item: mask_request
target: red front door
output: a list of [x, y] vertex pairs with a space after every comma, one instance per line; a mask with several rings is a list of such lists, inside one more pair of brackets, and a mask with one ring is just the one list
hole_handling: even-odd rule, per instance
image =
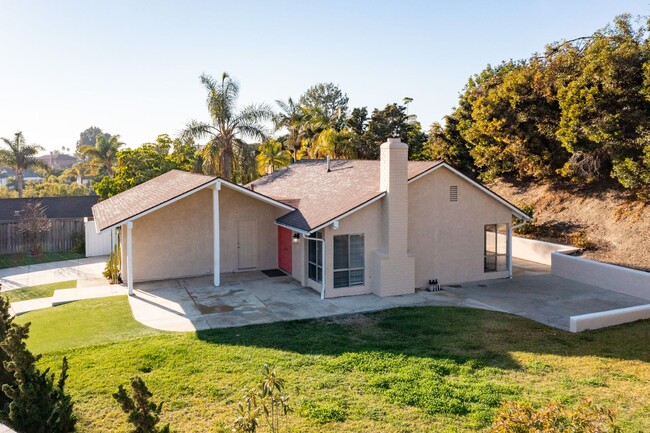
[[278, 226], [278, 267], [286, 272], [291, 273], [292, 271], [292, 231], [283, 227]]

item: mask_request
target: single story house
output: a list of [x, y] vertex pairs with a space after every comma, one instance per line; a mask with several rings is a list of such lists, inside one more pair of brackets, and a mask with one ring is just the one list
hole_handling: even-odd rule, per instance
[[522, 220], [531, 219], [524, 212], [442, 161], [408, 161], [408, 147], [398, 139], [389, 139], [381, 148], [380, 161], [360, 160], [303, 160], [261, 178], [244, 187], [220, 178], [178, 171], [169, 172], [95, 205], [93, 211], [98, 231], [120, 227], [124, 278], [131, 294], [134, 282], [214, 274], [214, 286], [220, 285], [220, 273], [280, 268], [304, 285], [320, 292], [322, 298], [372, 293], [383, 296], [411, 293], [435, 278], [442, 284], [512, 276], [511, 241], [513, 216]]

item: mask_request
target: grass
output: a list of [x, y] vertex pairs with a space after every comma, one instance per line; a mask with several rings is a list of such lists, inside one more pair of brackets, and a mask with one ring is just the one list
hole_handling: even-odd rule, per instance
[[48, 253], [44, 253], [38, 256], [32, 256], [28, 254], [19, 253], [17, 254], [0, 254], [0, 269], [31, 265], [58, 261], [79, 259], [85, 257], [85, 255], [80, 253], [66, 252], [53, 252]]
[[11, 302], [23, 301], [33, 299], [50, 297], [53, 296], [55, 290], [75, 288], [77, 287], [77, 279], [59, 282], [25, 287], [23, 288], [2, 292], [2, 296], [4, 296]]
[[128, 432], [127, 424], [110, 394], [136, 374], [143, 377], [157, 402], [164, 401], [162, 419], [180, 433], [217, 431], [235, 419], [236, 403], [242, 396], [242, 388], [255, 384], [265, 363], [274, 364], [285, 379], [293, 411], [289, 416], [289, 431], [314, 432], [464, 432], [485, 430], [501, 400], [522, 400], [540, 404], [553, 400], [572, 406], [586, 396], [596, 404], [617, 410], [617, 420], [625, 432], [650, 432], [650, 394], [646, 391], [650, 380], [650, 321], [642, 321], [603, 330], [574, 334], [550, 328], [516, 316], [480, 310], [435, 307], [399, 309], [351, 317], [281, 323], [189, 333], [159, 333], [139, 325], [131, 318], [125, 296], [69, 304], [20, 316], [19, 321], [33, 321], [29, 347], [36, 352], [46, 352], [40, 363], [57, 371], [65, 354], [71, 365], [68, 385], [79, 417], [78, 432]]

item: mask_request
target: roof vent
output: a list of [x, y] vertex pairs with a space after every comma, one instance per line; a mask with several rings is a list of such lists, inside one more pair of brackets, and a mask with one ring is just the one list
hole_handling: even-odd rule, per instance
[[251, 183], [250, 186], [250, 190], [253, 191], [254, 191], [254, 183]]
[[456, 185], [451, 185], [450, 188], [449, 192], [450, 202], [457, 202], [458, 200], [458, 186]]
[[326, 157], [327, 165], [327, 171], [328, 173], [331, 172], [331, 159], [329, 155]]

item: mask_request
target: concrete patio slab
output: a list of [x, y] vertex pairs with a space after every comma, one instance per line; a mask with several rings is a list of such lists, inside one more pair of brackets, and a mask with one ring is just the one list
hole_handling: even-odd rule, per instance
[[551, 275], [548, 266], [516, 260], [516, 278], [475, 282], [445, 287], [439, 292], [418, 291], [410, 295], [380, 298], [374, 295], [364, 295], [321, 300], [319, 293], [309, 288], [301, 287], [298, 282], [289, 277], [268, 277], [260, 272], [248, 272], [222, 275], [220, 288], [212, 286], [210, 277], [191, 278], [135, 284], [135, 296], [128, 298], [136, 320], [148, 326], [169, 331], [189, 331], [325, 317], [376, 311], [399, 307], [420, 306], [451, 306], [477, 308], [516, 314], [564, 330], [569, 330], [569, 317], [573, 315], [645, 304], [644, 300], [578, 283]]

